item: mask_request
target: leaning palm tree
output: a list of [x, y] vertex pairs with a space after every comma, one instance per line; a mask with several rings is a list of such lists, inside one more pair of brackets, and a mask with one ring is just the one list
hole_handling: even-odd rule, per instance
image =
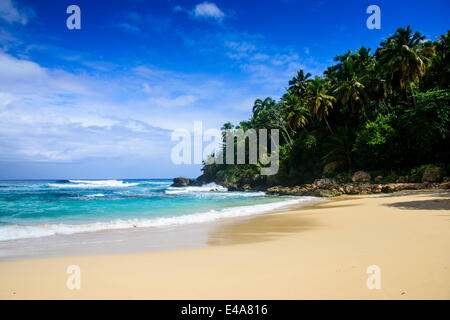
[[335, 102], [336, 102], [336, 98], [328, 94], [329, 88], [329, 83], [321, 77], [317, 77], [309, 82], [307, 93], [307, 102], [310, 112], [318, 117], [319, 119], [324, 120], [329, 130], [333, 133], [333, 132], [327, 120], [327, 117], [330, 111], [333, 107]]
[[310, 73], [306, 73], [305, 75], [303, 70], [298, 70], [297, 75], [290, 80], [288, 89], [289, 93], [297, 95], [302, 98], [306, 92], [307, 88], [307, 84], [311, 75]]
[[282, 101], [283, 106], [283, 110], [285, 114], [286, 121], [289, 126], [294, 129], [305, 127], [308, 123], [309, 110], [306, 108], [304, 100], [293, 94], [287, 94]]
[[384, 67], [386, 77], [394, 88], [399, 88], [411, 91], [411, 95], [413, 95], [413, 84], [416, 83], [425, 75], [427, 67], [430, 65], [434, 50], [433, 46], [424, 43], [426, 37], [417, 32], [413, 33], [409, 25], [405, 28], [399, 28], [396, 33], [380, 44], [382, 46], [377, 51], [376, 55], [379, 61]]

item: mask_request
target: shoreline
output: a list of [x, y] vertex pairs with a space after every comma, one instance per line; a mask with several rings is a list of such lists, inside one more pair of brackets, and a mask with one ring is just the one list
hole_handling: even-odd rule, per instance
[[[450, 192], [446, 190], [424, 190], [420, 191], [406, 191], [390, 194], [344, 196], [328, 202], [277, 213], [270, 213], [219, 225], [209, 231], [207, 248], [111, 255], [79, 256], [0, 262], [0, 298], [5, 299], [240, 299], [450, 299]], [[82, 273], [82, 290], [67, 290], [66, 285], [67, 277], [66, 268], [70, 265], [79, 265]], [[382, 273], [382, 290], [367, 290], [367, 267], [374, 264], [380, 266]]]
[[[312, 204], [327, 201], [321, 198], [281, 196], [278, 200], [254, 205], [234, 206], [221, 209], [215, 213], [205, 212], [162, 218], [168, 220], [180, 218], [186, 219], [197, 218], [196, 221], [182, 223], [164, 224], [153, 226], [141, 226], [105, 229], [64, 234], [64, 233], [45, 236], [15, 239], [0, 241], [0, 262], [67, 256], [123, 254], [201, 248], [208, 247], [207, 240], [209, 232], [222, 224], [233, 223], [253, 218], [257, 216], [291, 210], [292, 208], [299, 209]], [[149, 221], [158, 222], [158, 218], [149, 218]], [[114, 220], [108, 223], [113, 224]]]

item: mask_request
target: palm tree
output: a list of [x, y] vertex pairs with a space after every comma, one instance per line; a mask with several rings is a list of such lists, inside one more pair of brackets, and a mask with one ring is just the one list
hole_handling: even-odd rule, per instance
[[439, 76], [441, 81], [440, 80], [440, 84], [441, 88], [448, 88], [450, 85], [450, 29], [447, 33], [437, 38], [439, 41], [436, 48], [438, 52], [436, 56], [435, 64], [440, 68]]
[[424, 43], [425, 37], [418, 32], [413, 33], [410, 26], [397, 29], [396, 33], [380, 44], [382, 46], [377, 51], [376, 55], [379, 62], [385, 67], [385, 75], [394, 88], [399, 88], [411, 91], [411, 96], [413, 96], [413, 84], [419, 81], [425, 75], [427, 67], [430, 65], [434, 51], [433, 47]]
[[321, 77], [316, 77], [309, 82], [307, 94], [307, 103], [309, 107], [310, 112], [318, 117], [319, 119], [324, 120], [329, 130], [333, 133], [333, 132], [327, 120], [327, 117], [335, 102], [336, 102], [336, 98], [328, 94], [329, 88], [329, 83]]
[[365, 90], [366, 88], [363, 82], [367, 75], [367, 74], [361, 76], [356, 73], [356, 69], [355, 62], [351, 60], [346, 60], [343, 64], [343, 73], [346, 75], [344, 80], [340, 81], [337, 86], [333, 92], [336, 94], [339, 100], [342, 105], [348, 105], [350, 109], [354, 111], [358, 109], [364, 109], [368, 101], [368, 97]]
[[450, 87], [450, 29], [447, 33], [437, 38], [438, 41], [434, 43], [435, 49], [435, 55], [433, 58], [433, 62], [430, 68], [428, 69], [427, 74], [424, 80], [421, 84], [426, 90], [433, 88], [437, 86], [443, 89]]
[[306, 92], [307, 88], [307, 84], [311, 75], [310, 73], [306, 73], [305, 75], [303, 70], [299, 70], [296, 76], [291, 79], [288, 84], [289, 84], [288, 90], [289, 92], [290, 93], [298, 95], [299, 97], [303, 97]]
[[292, 128], [297, 129], [306, 126], [309, 122], [308, 118], [309, 114], [309, 110], [305, 106], [304, 100], [293, 94], [288, 94], [283, 97], [282, 103], [283, 107], [283, 112], [284, 112], [287, 124]]
[[281, 105], [271, 98], [269, 97], [263, 100], [259, 99], [255, 100], [253, 108], [253, 115], [250, 121], [252, 127], [256, 129], [280, 129], [283, 137], [287, 143], [291, 143], [292, 141], [288, 128], [286, 126], [286, 122], [284, 118], [284, 114], [281, 109]]

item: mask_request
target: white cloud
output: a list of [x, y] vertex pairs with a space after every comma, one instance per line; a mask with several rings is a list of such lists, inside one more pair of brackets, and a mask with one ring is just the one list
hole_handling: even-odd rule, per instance
[[197, 4], [192, 10], [190, 10], [181, 6], [175, 6], [173, 9], [174, 12], [180, 12], [185, 13], [195, 18], [201, 18], [212, 19], [220, 22], [227, 16], [216, 4], [209, 2], [205, 1], [205, 2]]
[[9, 23], [19, 23], [24, 25], [28, 23], [29, 17], [31, 15], [31, 11], [29, 9], [22, 12], [19, 11], [11, 0], [0, 0], [0, 19], [1, 19]]
[[163, 108], [172, 107], [182, 107], [190, 105], [196, 101], [198, 99], [194, 96], [190, 95], [181, 95], [173, 98], [159, 97], [153, 97], [148, 100], [148, 102], [152, 105], [156, 107], [165, 107]]
[[196, 5], [193, 12], [195, 16], [200, 17], [208, 17], [220, 19], [224, 17], [225, 15], [217, 6], [216, 4], [208, 2], [204, 2]]
[[[71, 162], [88, 159], [119, 159], [140, 158], [159, 159], [170, 154], [170, 149], [176, 143], [169, 140], [172, 129], [183, 128], [191, 130], [195, 120], [203, 120], [205, 128], [219, 128], [225, 120], [236, 121], [247, 118], [252, 102], [243, 99], [249, 95], [241, 84], [223, 82], [205, 75], [187, 74], [145, 66], [136, 67], [117, 74], [109, 72], [103, 77], [96, 73], [92, 75], [85, 73], [75, 74], [59, 69], [46, 68], [32, 61], [18, 58], [0, 51], [0, 137], [0, 161], [63, 162]], [[248, 101], [248, 108], [241, 104]]]

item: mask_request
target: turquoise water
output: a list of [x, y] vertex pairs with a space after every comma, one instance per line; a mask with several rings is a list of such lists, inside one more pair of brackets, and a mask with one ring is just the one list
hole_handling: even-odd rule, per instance
[[248, 215], [269, 211], [287, 205], [307, 200], [305, 197], [298, 199], [269, 196], [262, 192], [229, 192], [223, 187], [213, 184], [196, 187], [170, 187], [171, 180], [158, 180], [66, 180], [0, 181], [0, 240], [10, 240], [97, 231], [141, 227], [159, 227], [213, 221], [221, 218]]

